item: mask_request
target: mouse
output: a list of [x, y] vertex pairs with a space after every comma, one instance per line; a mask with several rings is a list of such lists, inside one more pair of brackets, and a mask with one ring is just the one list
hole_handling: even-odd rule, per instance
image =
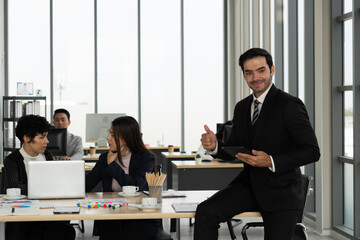
[[211, 162], [213, 160], [206, 159], [204, 159], [200, 161], [204, 162]]

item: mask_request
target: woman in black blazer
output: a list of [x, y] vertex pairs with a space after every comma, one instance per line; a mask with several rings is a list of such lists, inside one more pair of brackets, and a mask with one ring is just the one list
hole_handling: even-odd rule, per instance
[[[113, 120], [109, 132], [107, 139], [110, 150], [106, 153], [101, 154], [99, 160], [96, 164], [93, 169], [86, 177], [86, 191], [89, 192], [102, 180], [103, 192], [118, 192], [122, 191], [122, 187], [128, 185], [139, 186], [139, 191], [148, 190], [148, 187], [145, 176], [146, 172], [152, 172], [155, 165], [155, 157], [145, 146], [142, 139], [138, 123], [133, 117], [127, 116], [123, 116]], [[94, 229], [95, 233], [99, 234], [100, 239], [142, 239], [147, 240], [153, 239], [156, 234], [161, 227], [161, 220], [150, 219], [148, 220], [117, 220], [95, 221]]]

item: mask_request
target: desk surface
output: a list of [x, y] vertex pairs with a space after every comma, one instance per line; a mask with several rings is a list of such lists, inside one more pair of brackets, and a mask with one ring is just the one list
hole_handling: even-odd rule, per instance
[[92, 155], [88, 154], [83, 156], [83, 160], [86, 161], [98, 161], [100, 154], [97, 153]]
[[88, 162], [90, 163], [85, 163], [85, 171], [91, 171], [95, 165], [97, 163], [93, 162]]
[[172, 165], [178, 169], [193, 168], [197, 168], [201, 169], [206, 168], [243, 168], [243, 163], [230, 163], [214, 161], [209, 162], [205, 162], [197, 163], [194, 161], [171, 161]]
[[[154, 149], [159, 149], [168, 150], [168, 146], [146, 146], [147, 148], [151, 150]], [[107, 147], [95, 147], [96, 150], [109, 150], [109, 148]], [[85, 151], [89, 151], [90, 149], [90, 147], [84, 147], [83, 150]], [[180, 147], [178, 146], [174, 146], [174, 149], [180, 149]]]
[[[0, 216], [0, 221], [4, 221], [8, 222], [13, 221], [40, 221], [71, 220], [83, 220], [90, 219], [94, 220], [105, 219], [140, 219], [163, 218], [191, 218], [195, 216], [195, 212], [176, 213], [172, 208], [171, 203], [192, 203], [196, 202], [197, 203], [201, 202], [214, 194], [217, 191], [181, 191], [187, 196], [182, 198], [163, 198], [162, 208], [151, 211], [144, 211], [135, 207], [127, 207], [114, 209], [108, 208], [101, 208], [95, 209], [81, 208], [80, 213], [78, 214], [53, 214], [53, 209], [40, 209], [40, 215], [3, 216]], [[41, 204], [56, 206], [75, 206], [77, 203], [77, 199], [66, 199], [62, 200], [58, 199], [59, 200], [40, 200]], [[95, 199], [100, 199], [123, 198], [115, 193], [87, 193], [86, 198], [90, 200]], [[142, 198], [148, 196], [142, 193], [140, 196], [127, 198], [128, 201], [132, 203], [140, 203]], [[236, 216], [251, 217], [256, 217], [261, 216], [256, 212], [248, 212]]]
[[166, 159], [171, 158], [177, 159], [186, 158], [193, 158], [195, 159], [196, 154], [194, 153], [188, 153], [174, 152], [171, 154], [168, 152], [162, 152], [162, 155], [164, 155]]

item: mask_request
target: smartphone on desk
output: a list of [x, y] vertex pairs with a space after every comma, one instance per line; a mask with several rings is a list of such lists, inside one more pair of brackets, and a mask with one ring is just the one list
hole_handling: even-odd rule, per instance
[[227, 147], [222, 147], [222, 151], [223, 150], [230, 155], [236, 157], [234, 156], [238, 153], [243, 153], [247, 154], [252, 155], [251, 151], [248, 149], [242, 146], [231, 146]]

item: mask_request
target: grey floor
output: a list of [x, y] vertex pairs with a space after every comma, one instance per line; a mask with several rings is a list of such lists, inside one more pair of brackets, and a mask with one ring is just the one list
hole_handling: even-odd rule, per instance
[[[89, 220], [85, 220], [85, 232], [81, 233], [77, 227], [76, 230], [76, 239], [91, 240], [98, 239], [98, 237], [92, 237], [92, 231], [93, 221]], [[191, 228], [189, 225], [189, 219], [181, 219], [181, 239], [188, 240], [193, 239], [193, 225]], [[261, 228], [248, 229], [247, 233], [249, 240], [263, 240], [263, 232]], [[308, 234], [309, 240], [330, 240], [337, 239], [339, 238], [334, 238], [327, 236], [320, 236], [316, 233], [310, 227], [307, 232]], [[219, 240], [229, 240], [230, 238], [229, 232], [226, 224], [222, 224], [219, 230]], [[241, 240], [241, 229], [244, 223], [234, 228], [237, 239]], [[164, 225], [165, 231], [169, 232], [170, 219], [164, 219]], [[262, 219], [256, 218], [246, 218], [243, 222], [252, 221], [259, 221]], [[176, 239], [175, 233], [171, 233], [172, 237]], [[75, 222], [77, 221], [72, 221]]]

